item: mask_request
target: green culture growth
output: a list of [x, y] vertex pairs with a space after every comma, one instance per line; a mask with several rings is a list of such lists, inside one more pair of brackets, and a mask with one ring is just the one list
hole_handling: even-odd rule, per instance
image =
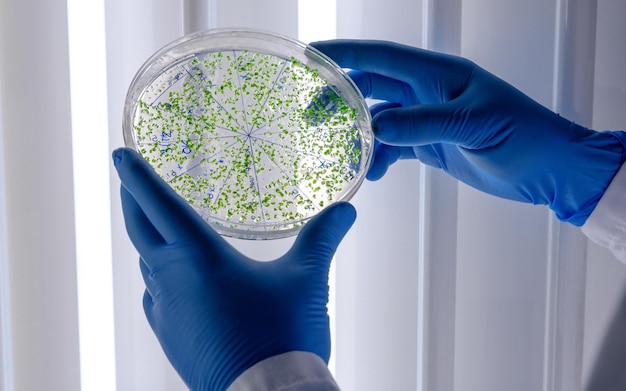
[[211, 52], [197, 55], [163, 74], [145, 90], [139, 102], [133, 124], [139, 151], [174, 189], [194, 206], [207, 221], [232, 229], [269, 230], [296, 227], [338, 198], [355, 178], [361, 158], [361, 141], [355, 125], [356, 111], [314, 70], [294, 58], [289, 60], [244, 50]]

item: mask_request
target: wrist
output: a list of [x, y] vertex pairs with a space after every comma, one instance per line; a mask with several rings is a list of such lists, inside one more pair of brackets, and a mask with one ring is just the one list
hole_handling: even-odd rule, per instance
[[581, 229], [589, 239], [598, 244], [611, 250], [621, 262], [626, 262], [626, 208], [624, 208], [626, 202], [626, 165], [623, 165], [609, 185], [609, 187]]
[[566, 156], [570, 158], [557, 163], [562, 169], [553, 169], [555, 188], [553, 201], [550, 206], [560, 220], [571, 223], [577, 226], [582, 226], [593, 211], [604, 194], [610, 183], [626, 159], [626, 133], [619, 131], [611, 131], [599, 132], [587, 129], [572, 123], [570, 130], [571, 137], [569, 141], [573, 146]]
[[260, 391], [280, 390], [317, 391], [321, 390], [332, 391], [338, 391], [339, 389], [324, 361], [317, 354], [301, 351], [292, 351], [265, 359], [251, 367], [240, 375], [229, 387], [227, 391], [247, 391], [251, 390]]

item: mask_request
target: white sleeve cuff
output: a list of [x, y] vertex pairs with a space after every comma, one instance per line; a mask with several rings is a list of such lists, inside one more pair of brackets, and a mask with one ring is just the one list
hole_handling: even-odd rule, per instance
[[588, 238], [602, 246], [609, 248], [617, 258], [626, 264], [626, 164], [624, 164], [613, 179], [610, 184], [605, 193], [581, 229]]
[[339, 388], [331, 375], [325, 362], [317, 355], [309, 352], [297, 351], [292, 351], [265, 359], [243, 372], [230, 386], [227, 391], [339, 391]]

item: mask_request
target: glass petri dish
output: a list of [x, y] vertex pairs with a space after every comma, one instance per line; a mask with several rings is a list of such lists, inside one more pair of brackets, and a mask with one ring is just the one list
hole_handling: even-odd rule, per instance
[[161, 177], [195, 208], [202, 217], [220, 234], [243, 239], [271, 239], [292, 236], [310, 219], [333, 202], [351, 199], [363, 181], [372, 156], [374, 141], [369, 110], [361, 93], [344, 71], [319, 51], [298, 41], [260, 31], [219, 29], [193, 34], [174, 41], [153, 55], [138, 71], [130, 86], [125, 103], [123, 127], [125, 145], [140, 152]]

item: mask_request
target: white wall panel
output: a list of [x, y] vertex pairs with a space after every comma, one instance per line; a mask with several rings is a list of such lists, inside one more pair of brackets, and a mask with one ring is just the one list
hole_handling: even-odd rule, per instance
[[[344, 390], [379, 390], [383, 389], [410, 390], [417, 388], [418, 305], [419, 211], [419, 192], [420, 168], [417, 163], [405, 161], [395, 165], [381, 181], [365, 183], [353, 201], [358, 213], [357, 221], [336, 255], [337, 290], [336, 351], [337, 380]], [[384, 39], [418, 46], [421, 41], [421, 1], [391, 0], [383, 5], [379, 2], [369, 1], [338, 0], [337, 5], [337, 36], [343, 38]]]
[[417, 184], [419, 179], [418, 166], [409, 162], [404, 162], [391, 170], [384, 179], [374, 183], [365, 183], [353, 201], [358, 213], [357, 222], [344, 241], [336, 256], [337, 283], [336, 346], [335, 352], [338, 382], [346, 390], [405, 389], [416, 389], [417, 307], [418, 244], [417, 223], [419, 217]]
[[463, 0], [462, 9], [462, 47], [461, 54], [477, 62], [484, 68], [511, 83], [543, 104], [549, 106], [552, 102], [552, 77], [554, 53], [554, 37], [556, 18], [556, 0], [503, 1], [491, 0]]
[[294, 0], [265, 0], [259, 1], [237, 0], [217, 0], [215, 8], [217, 13], [216, 21], [217, 25], [212, 27], [224, 28], [229, 27], [248, 28], [259, 29], [273, 32], [295, 38], [297, 37], [297, 6], [298, 2]]
[[[170, 391], [186, 389], [166, 359], [144, 316], [142, 305], [144, 286], [139, 269], [139, 257], [128, 239], [122, 218], [119, 191], [120, 182], [111, 163], [111, 191], [113, 258], [114, 271], [116, 360], [117, 391], [129, 391], [147, 389], [157, 391]], [[142, 0], [125, 1], [110, 0], [105, 2], [106, 6], [108, 73], [110, 143], [111, 149], [123, 146], [122, 131], [122, 112], [126, 93], [134, 74], [153, 52], [183, 34], [182, 2]]]
[[541, 389], [543, 357], [547, 242], [547, 216], [544, 209], [509, 202], [478, 193], [462, 185], [459, 191], [458, 247], [456, 335], [455, 390], [478, 390], [497, 389], [518, 390]]
[[384, 4], [379, 1], [371, 0], [337, 0], [337, 32], [338, 38], [348, 38], [369, 39], [390, 40], [411, 45], [420, 45], [422, 37], [422, 0], [388, 0]]
[[[546, 209], [493, 198], [462, 185], [459, 192], [458, 246], [455, 389], [464, 391], [496, 389], [519, 390], [538, 390], [542, 388], [543, 378], [548, 242], [548, 213]], [[552, 95], [555, 5], [553, 1], [507, 2], [485, 0], [463, 0], [461, 53], [488, 70], [505, 79], [544, 104], [550, 104]]]
[[[5, 174], [4, 159], [0, 157], [0, 391], [12, 390], [13, 386], [12, 351], [11, 326], [9, 286], [10, 277], [9, 272], [9, 260], [7, 246], [6, 246], [8, 234], [7, 219]], [[4, 150], [4, 144], [1, 93], [0, 96], [0, 151]], [[2, 91], [2, 87], [0, 83], [0, 91]]]
[[595, 78], [593, 99], [593, 127], [599, 129], [624, 129], [626, 120], [626, 114], [624, 110], [624, 102], [626, 102], [626, 68], [622, 65], [626, 57], [626, 50], [623, 44], [623, 38], [626, 31], [626, 24], [624, 20], [626, 13], [626, 3], [618, 0], [598, 0], [595, 67]]
[[73, 193], [66, 6], [64, 0], [44, 1], [0, 1], [0, 78], [2, 109], [3, 147], [0, 153], [4, 160], [6, 199], [6, 243], [0, 243], [8, 258], [9, 286], [12, 357], [12, 377], [14, 390], [60, 389], [72, 391], [80, 388], [74, 232]]
[[[421, 166], [420, 196], [419, 253], [418, 288], [417, 371], [416, 369], [417, 390], [445, 391], [454, 389], [456, 352], [457, 282], [457, 248], [458, 240], [456, 227], [458, 218], [459, 187], [457, 181], [443, 172], [427, 166]], [[461, 36], [462, 0], [422, 1], [422, 48], [458, 55], [461, 50]]]
[[[620, 342], [626, 326], [624, 313], [626, 292], [626, 267], [607, 250], [592, 243], [588, 247], [587, 292], [585, 323], [583, 379], [588, 391], [595, 391], [626, 388], [626, 383], [619, 366], [609, 366], [606, 364], [623, 362], [626, 355], [626, 349]], [[623, 38], [626, 34], [626, 25], [623, 20], [626, 13], [626, 3], [622, 1], [598, 0], [596, 31], [595, 75], [593, 99], [593, 128], [600, 130], [624, 130], [626, 126], [626, 70], [622, 65], [626, 59], [626, 49], [623, 44]]]

